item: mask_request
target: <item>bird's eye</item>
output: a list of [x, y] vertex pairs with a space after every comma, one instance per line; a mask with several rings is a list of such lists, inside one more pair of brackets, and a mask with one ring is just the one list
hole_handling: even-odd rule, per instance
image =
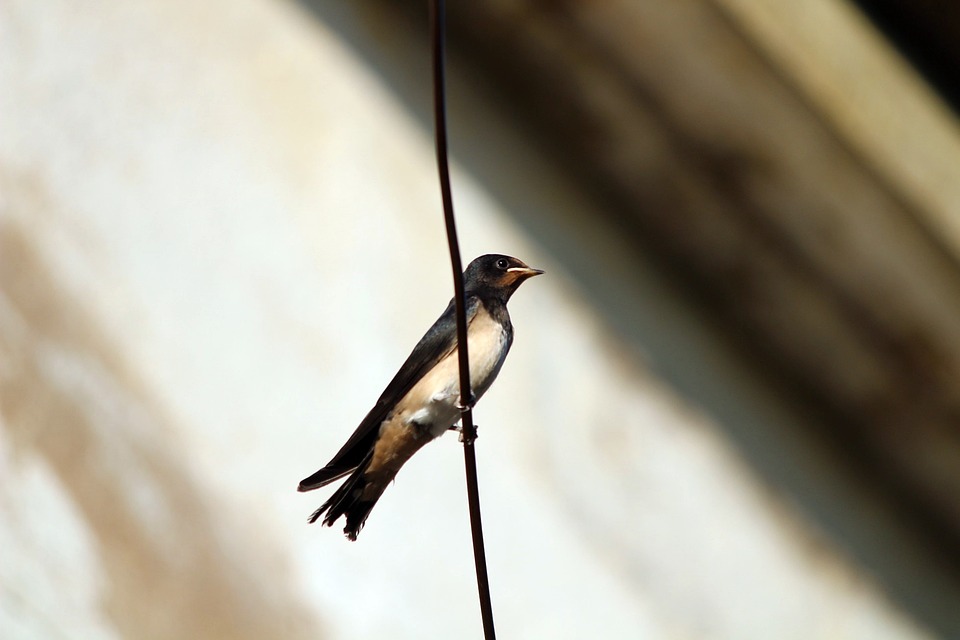
[[500, 258], [502, 259], [497, 260], [496, 265], [497, 268], [503, 270], [507, 269], [508, 265], [508, 261], [506, 259]]

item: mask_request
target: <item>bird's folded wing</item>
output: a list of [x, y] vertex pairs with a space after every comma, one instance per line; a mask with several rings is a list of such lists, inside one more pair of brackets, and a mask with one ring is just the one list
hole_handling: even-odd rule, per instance
[[[300, 483], [300, 492], [321, 487], [347, 474], [360, 465], [375, 443], [381, 424], [397, 404], [424, 375], [442, 359], [453, 351], [457, 344], [456, 319], [454, 302], [452, 299], [445, 311], [420, 340], [373, 407], [344, 445], [324, 467]], [[476, 297], [468, 297], [466, 313], [468, 324], [475, 317], [480, 304]]]

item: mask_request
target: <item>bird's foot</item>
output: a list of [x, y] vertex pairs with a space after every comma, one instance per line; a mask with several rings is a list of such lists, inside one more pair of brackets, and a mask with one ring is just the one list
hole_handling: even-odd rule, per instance
[[[457, 432], [459, 435], [459, 441], [462, 443], [466, 442], [466, 435], [464, 431], [463, 427], [461, 423], [456, 423], [448, 428], [448, 430]], [[470, 439], [471, 444], [477, 437], [477, 425], [474, 425], [473, 431], [472, 435]]]
[[477, 431], [479, 426], [474, 423], [472, 432], [469, 434], [461, 427], [456, 430], [459, 432], [459, 442], [467, 444], [472, 444], [476, 440], [478, 436]]
[[462, 413], [473, 409], [477, 401], [476, 395], [471, 392], [468, 402], [464, 404], [462, 401], [462, 397], [456, 404], [456, 408]]

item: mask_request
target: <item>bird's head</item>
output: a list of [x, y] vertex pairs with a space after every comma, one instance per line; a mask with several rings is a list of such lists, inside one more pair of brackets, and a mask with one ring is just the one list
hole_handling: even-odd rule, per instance
[[532, 268], [516, 258], [497, 254], [487, 254], [474, 259], [468, 266], [464, 273], [466, 294], [488, 295], [500, 298], [506, 302], [523, 281], [531, 277], [545, 273], [541, 270]]

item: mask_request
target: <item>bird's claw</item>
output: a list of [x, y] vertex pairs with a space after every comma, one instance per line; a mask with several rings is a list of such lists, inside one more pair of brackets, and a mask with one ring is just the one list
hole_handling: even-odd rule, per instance
[[[459, 441], [462, 443], [466, 441], [465, 432], [463, 428], [461, 423], [456, 423], [448, 428], [448, 430], [457, 432], [459, 435]], [[477, 425], [474, 425], [473, 434], [470, 440], [471, 444], [477, 437]]]
[[475, 405], [477, 401], [476, 397], [471, 391], [470, 397], [467, 403], [465, 405], [460, 399], [456, 404], [456, 408], [462, 413], [472, 409]]
[[469, 438], [469, 443], [466, 431], [461, 427], [456, 430], [459, 432], [459, 442], [464, 443], [472, 444], [478, 437], [477, 432], [478, 426], [473, 424], [473, 429], [472, 433]]

